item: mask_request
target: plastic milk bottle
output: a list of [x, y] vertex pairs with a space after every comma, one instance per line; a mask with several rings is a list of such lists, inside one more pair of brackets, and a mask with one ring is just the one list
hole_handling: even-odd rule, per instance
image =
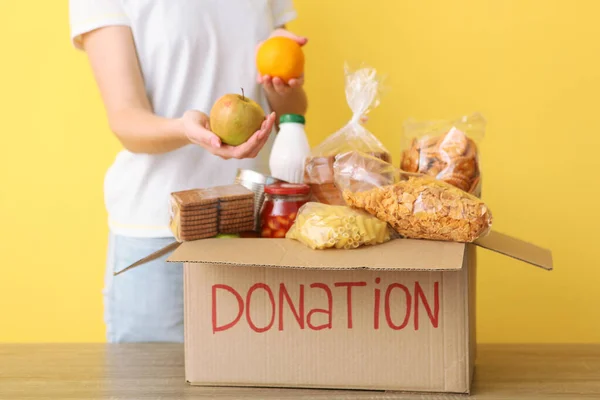
[[295, 114], [285, 114], [280, 117], [280, 127], [272, 148], [269, 163], [270, 170], [273, 177], [290, 183], [303, 183], [304, 165], [305, 159], [310, 153], [310, 149], [304, 128], [305, 120], [303, 116]]

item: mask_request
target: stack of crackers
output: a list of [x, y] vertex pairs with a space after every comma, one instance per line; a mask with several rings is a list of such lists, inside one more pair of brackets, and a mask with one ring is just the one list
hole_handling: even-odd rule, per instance
[[236, 233], [253, 230], [255, 218], [254, 211], [254, 193], [241, 185], [235, 184], [204, 189], [189, 190], [172, 193], [171, 198], [171, 221], [170, 226], [173, 233], [178, 241], [191, 241], [215, 236], [220, 233]]

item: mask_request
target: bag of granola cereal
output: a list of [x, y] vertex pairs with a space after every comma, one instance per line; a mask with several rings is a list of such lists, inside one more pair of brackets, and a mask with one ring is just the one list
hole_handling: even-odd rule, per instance
[[481, 188], [481, 176], [478, 151], [478, 145], [484, 135], [486, 122], [482, 115], [477, 113], [452, 120], [422, 121], [408, 120], [403, 124], [403, 139], [404, 143], [401, 164], [401, 169], [408, 172], [425, 174], [446, 182], [474, 195], [480, 196]]
[[406, 238], [440, 240], [462, 242], [473, 242], [490, 231], [492, 220], [491, 211], [480, 199], [444, 181], [435, 179], [426, 175], [401, 171], [390, 164], [360, 152], [348, 152], [337, 157], [334, 166], [335, 183], [342, 191], [342, 195], [347, 205], [364, 210], [391, 225], [397, 233]]

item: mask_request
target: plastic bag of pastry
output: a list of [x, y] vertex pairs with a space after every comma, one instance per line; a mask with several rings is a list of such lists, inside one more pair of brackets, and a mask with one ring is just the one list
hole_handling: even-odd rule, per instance
[[329, 248], [352, 249], [364, 245], [371, 245], [383, 243], [390, 240], [390, 232], [386, 223], [364, 212], [344, 206], [336, 206], [313, 202], [308, 202], [301, 208], [293, 225], [287, 233], [286, 238], [298, 240], [312, 249], [325, 249]]
[[336, 184], [343, 190], [343, 198], [348, 205], [365, 211], [388, 223], [403, 237], [418, 239], [426, 239], [465, 242], [472, 242], [487, 234], [491, 230], [492, 216], [490, 211], [480, 199], [450, 184], [422, 174], [408, 173], [401, 171], [389, 164], [365, 154], [352, 152], [339, 156], [334, 164]]
[[333, 164], [334, 176], [334, 181], [337, 187], [343, 190], [347, 189], [353, 192], [360, 192], [368, 190], [372, 188], [384, 186], [396, 183], [400, 180], [401, 171], [390, 163], [368, 154], [356, 151], [350, 151], [350, 152], [339, 154]]
[[410, 120], [404, 123], [404, 143], [401, 164], [402, 170], [409, 172], [422, 173], [451, 184], [467, 192], [480, 196], [481, 188], [481, 178], [477, 145], [483, 139], [486, 123], [483, 117], [478, 113], [453, 120], [423, 121]]
[[380, 141], [361, 124], [361, 118], [370, 112], [370, 110], [379, 104], [380, 80], [373, 68], [365, 67], [355, 70], [350, 70], [347, 65], [345, 68], [346, 84], [345, 83], [347, 101], [353, 114], [351, 120], [338, 131], [328, 137], [320, 144], [311, 150], [311, 154], [305, 161], [304, 181], [311, 186], [313, 195], [318, 201], [328, 204], [344, 205], [340, 191], [334, 186], [333, 171], [333, 164], [336, 155], [354, 150], [370, 154], [378, 158], [391, 162], [390, 154]]

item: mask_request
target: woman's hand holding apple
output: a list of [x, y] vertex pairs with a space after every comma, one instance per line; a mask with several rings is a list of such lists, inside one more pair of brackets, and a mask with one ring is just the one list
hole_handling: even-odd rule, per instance
[[252, 158], [256, 157], [268, 139], [275, 122], [275, 113], [272, 113], [265, 118], [259, 130], [254, 133], [247, 141], [237, 146], [233, 146], [222, 143], [221, 138], [211, 131], [210, 124], [210, 118], [204, 113], [199, 111], [191, 110], [184, 114], [180, 121], [182, 129], [189, 142], [201, 146], [213, 154], [225, 159], [236, 158], [234, 159]]

